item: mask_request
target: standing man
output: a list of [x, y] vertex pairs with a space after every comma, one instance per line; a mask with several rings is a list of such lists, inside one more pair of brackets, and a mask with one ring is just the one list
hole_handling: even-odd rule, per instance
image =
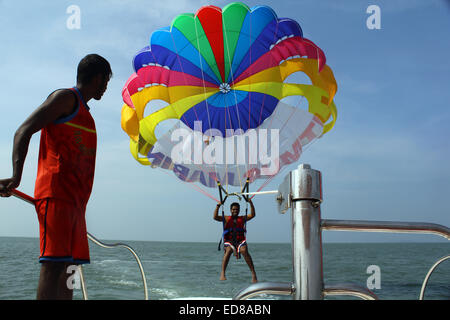
[[240, 206], [237, 202], [231, 204], [230, 208], [231, 216], [219, 216], [218, 213], [221, 204], [217, 204], [214, 212], [213, 219], [217, 221], [223, 222], [224, 228], [223, 238], [224, 244], [224, 250], [225, 250], [222, 263], [222, 268], [220, 278], [220, 280], [226, 280], [226, 275], [225, 277], [226, 269], [231, 255], [233, 252], [238, 260], [241, 254], [243, 255], [246, 262], [250, 269], [252, 276], [252, 282], [257, 283], [257, 278], [252, 259], [248, 251], [245, 233], [246, 233], [246, 222], [249, 221], [255, 217], [255, 209], [251, 199], [247, 201], [250, 203], [251, 211], [249, 215], [239, 216]]
[[35, 188], [36, 209], [40, 227], [40, 255], [41, 269], [37, 292], [37, 299], [73, 299], [73, 290], [67, 286], [68, 277], [72, 274], [67, 273], [67, 267], [71, 265], [85, 264], [90, 262], [85, 215], [86, 206], [91, 193], [94, 177], [97, 139], [95, 123], [90, 113], [87, 103], [90, 99], [101, 100], [112, 74], [109, 62], [97, 54], [89, 54], [80, 61], [77, 71], [77, 85], [73, 88], [56, 90], [28, 117], [15, 133], [13, 147], [13, 173], [11, 178], [0, 180], [0, 196], [7, 197], [11, 195], [11, 191], [19, 186], [30, 140], [34, 133], [41, 131], [37, 178]]

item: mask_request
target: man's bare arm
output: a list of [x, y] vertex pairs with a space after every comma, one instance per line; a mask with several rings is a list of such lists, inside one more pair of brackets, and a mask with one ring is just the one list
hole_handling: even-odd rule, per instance
[[60, 90], [51, 95], [27, 118], [17, 130], [14, 136], [12, 159], [13, 173], [11, 178], [0, 180], [0, 196], [9, 196], [11, 191], [19, 186], [22, 176], [23, 168], [29, 145], [30, 140], [33, 134], [39, 131], [46, 126], [60, 118], [70, 115], [74, 112], [75, 96], [69, 90]]
[[217, 204], [215, 209], [214, 212], [213, 219], [217, 221], [223, 221], [222, 216], [220, 216], [218, 215], [219, 209], [221, 205], [222, 204]]
[[249, 202], [251, 209], [250, 215], [249, 213], [247, 216], [247, 221], [248, 221], [254, 218], [256, 215], [255, 209], [252, 201], [250, 197], [248, 201]]

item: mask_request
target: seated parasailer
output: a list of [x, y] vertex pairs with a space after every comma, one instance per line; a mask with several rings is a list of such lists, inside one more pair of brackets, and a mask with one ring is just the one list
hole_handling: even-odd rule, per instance
[[234, 253], [237, 259], [239, 259], [241, 253], [243, 255], [246, 262], [249, 267], [252, 274], [252, 282], [257, 282], [257, 278], [252, 259], [248, 249], [246, 238], [246, 223], [256, 216], [255, 209], [251, 199], [248, 199], [248, 203], [250, 204], [251, 210], [250, 214], [245, 214], [244, 216], [240, 216], [240, 203], [235, 202], [230, 205], [231, 216], [225, 216], [222, 210], [222, 217], [218, 214], [221, 203], [217, 204], [215, 209], [213, 218], [217, 221], [222, 222], [224, 227], [223, 237], [224, 245], [224, 254], [222, 262], [222, 266], [220, 280], [227, 280], [225, 275], [227, 266], [232, 253]]

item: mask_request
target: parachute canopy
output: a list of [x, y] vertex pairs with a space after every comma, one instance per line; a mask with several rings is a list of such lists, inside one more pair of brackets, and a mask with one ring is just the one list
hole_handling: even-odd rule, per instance
[[[149, 165], [173, 171], [177, 177], [187, 182], [197, 182], [208, 187], [216, 187], [218, 180], [224, 185], [242, 186], [247, 179], [252, 182], [260, 178], [271, 179], [285, 166], [298, 160], [303, 147], [330, 130], [334, 125], [337, 113], [333, 98], [338, 88], [331, 69], [327, 66], [324, 52], [311, 41], [305, 38], [299, 24], [292, 19], [278, 18], [274, 11], [266, 6], [258, 6], [251, 9], [242, 3], [232, 3], [221, 9], [214, 6], [201, 7], [195, 14], [183, 14], [176, 17], [170, 26], [153, 32], [150, 39], [150, 44], [137, 53], [133, 61], [134, 71], [122, 90], [123, 102], [121, 125], [130, 138], [130, 150], [135, 159], [144, 165]], [[290, 96], [300, 96], [306, 98], [308, 105], [307, 110], [284, 103], [283, 99]], [[285, 81], [292, 73], [302, 72], [309, 78], [311, 84], [293, 83]], [[172, 127], [159, 134], [157, 128], [169, 119]], [[164, 101], [164, 106], [151, 104], [156, 101]]]

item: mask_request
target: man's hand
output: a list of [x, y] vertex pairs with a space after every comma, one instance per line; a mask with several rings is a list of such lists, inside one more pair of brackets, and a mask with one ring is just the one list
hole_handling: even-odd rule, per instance
[[251, 211], [249, 215], [247, 215], [247, 221], [248, 221], [254, 218], [256, 214], [254, 205], [251, 198], [249, 196], [248, 201], [249, 205], [250, 203], [250, 207]]
[[219, 208], [220, 208], [222, 204], [220, 201], [216, 206], [214, 211], [213, 218], [214, 220], [218, 221], [222, 221], [222, 217], [220, 215], [219, 217], [218, 211], [219, 213]]
[[3, 197], [7, 197], [11, 196], [12, 192], [12, 190], [17, 188], [19, 186], [20, 182], [17, 178], [13, 177], [11, 178], [0, 180], [0, 196]]

